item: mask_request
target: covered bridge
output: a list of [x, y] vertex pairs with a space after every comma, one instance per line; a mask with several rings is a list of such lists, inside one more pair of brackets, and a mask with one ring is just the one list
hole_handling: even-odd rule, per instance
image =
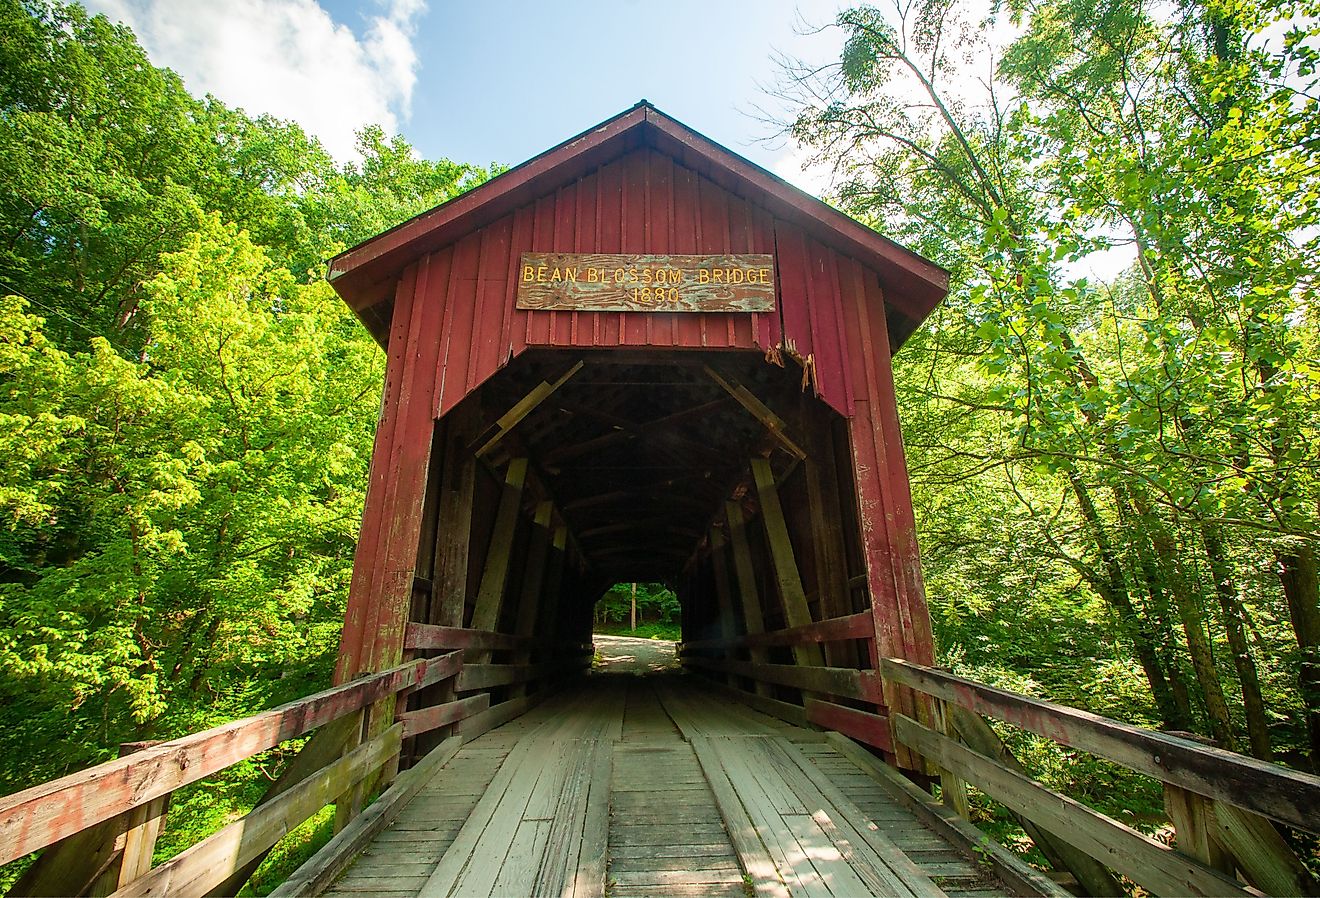
[[[278, 896], [745, 896], [1124, 896], [1118, 873], [1153, 895], [1316, 895], [1316, 884], [1279, 827], [1320, 833], [1320, 778], [967, 680], [934, 668], [890, 358], [945, 294], [945, 272], [642, 103], [493, 180], [332, 260], [330, 281], [388, 353], [386, 382], [334, 687], [254, 716], [170, 741], [0, 799], [0, 865], [40, 851], [9, 895], [234, 895], [292, 827], [334, 804], [338, 833], [275, 891]], [[1129, 767], [1162, 783], [1177, 846], [1155, 840], [1029, 778], [981, 715]], [[593, 660], [592, 608], [615, 582], [665, 581], [682, 601], [682, 676], [580, 676]], [[152, 854], [174, 791], [307, 732], [315, 733], [249, 814], [157, 865]], [[966, 782], [1009, 809], [1052, 868], [1047, 877], [970, 824]]]
[[[705, 138], [645, 103], [332, 260], [329, 280], [389, 354], [385, 395], [337, 674], [339, 682], [395, 664], [405, 655], [449, 648], [456, 627], [530, 637], [525, 649], [500, 660], [526, 668], [500, 672], [533, 683], [586, 661], [594, 603], [616, 582], [662, 580], [680, 595], [686, 663], [747, 686], [767, 664], [802, 667], [748, 694], [801, 706], [805, 694], [845, 696], [850, 702], [813, 704], [812, 717], [875, 736], [888, 702], [913, 710], [899, 689], [818, 668], [875, 669], [877, 653], [929, 664], [932, 650], [892, 380], [891, 356], [946, 293], [945, 271]], [[716, 642], [788, 627], [798, 634], [739, 657], [726, 656]], [[737, 296], [746, 273], [751, 273], [760, 297]], [[658, 283], [681, 265], [691, 265], [682, 283]], [[527, 694], [520, 689], [492, 695], [496, 705]], [[650, 282], [663, 299], [631, 296]]]

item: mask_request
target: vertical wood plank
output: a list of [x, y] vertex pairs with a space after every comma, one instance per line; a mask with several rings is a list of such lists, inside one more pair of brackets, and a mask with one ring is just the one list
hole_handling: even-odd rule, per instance
[[[768, 353], [774, 350], [782, 343], [782, 329], [781, 310], [783, 306], [783, 288], [776, 264], [776, 285], [777, 307], [773, 313], [753, 315], [754, 344]], [[775, 253], [775, 227], [773, 217], [760, 206], [750, 208], [751, 218], [752, 252], [761, 253]]]
[[720, 529], [712, 528], [710, 532], [711, 558], [720, 625], [719, 633], [721, 638], [727, 641], [735, 638], [739, 635], [730, 586], [726, 559], [727, 543]]
[[475, 387], [508, 362], [511, 357], [513, 339], [512, 330], [517, 311], [514, 307], [515, 281], [509, 280], [516, 269], [518, 254], [511, 252], [514, 220], [514, 215], [505, 215], [483, 229], [483, 247], [481, 268], [478, 273], [479, 281], [480, 320], [479, 343], [481, 347], [474, 376], [469, 379], [469, 387]]
[[[442, 305], [433, 296], [448, 279], [443, 257], [426, 257], [419, 268], [415, 303], [417, 307], [408, 341], [410, 357], [399, 399], [401, 427], [396, 445], [397, 458], [390, 473], [395, 482], [393, 495], [386, 493], [391, 524], [385, 554], [381, 557], [383, 581], [378, 585], [375, 604], [379, 611], [374, 622], [368, 615], [366, 632], [375, 634], [368, 670], [383, 670], [401, 661], [403, 637], [411, 602], [414, 576], [419, 553], [421, 522], [435, 428], [434, 413]], [[393, 699], [387, 700], [390, 711], [382, 713], [369, 734], [373, 738], [392, 722]]]
[[476, 313], [478, 302], [476, 275], [480, 257], [481, 240], [478, 231], [461, 238], [452, 248], [436, 255], [447, 255], [450, 259], [450, 273], [445, 290], [445, 317], [441, 332], [435, 336], [443, 348], [437, 363], [440, 386], [436, 417], [443, 416], [466, 396], [470, 387], [468, 379], [469, 361], [477, 350], [475, 334], [477, 328]]
[[[583, 191], [582, 183], [578, 182], [561, 188], [556, 194], [553, 240], [553, 250], [560, 252], [580, 252], [581, 243], [577, 232], [579, 212], [579, 199]], [[551, 341], [556, 345], [567, 345], [571, 338], [576, 317], [576, 312], [549, 312]]]
[[[899, 525], [891, 481], [893, 461], [883, 420], [886, 405], [893, 406], [892, 374], [887, 384], [881, 369], [881, 356], [888, 371], [889, 350], [879, 286], [870, 284], [875, 276], [855, 263], [841, 263], [841, 288], [849, 354], [855, 381], [855, 397], [848, 427], [857, 510], [873, 618], [876, 626], [875, 652], [881, 657], [917, 656], [933, 660], [933, 645], [929, 639], [929, 616], [922, 597], [915, 615], [908, 592], [910, 577], [902, 568], [912, 562], [899, 546]], [[890, 709], [913, 717], [929, 717], [927, 704], [919, 704], [911, 690], [886, 680], [884, 684], [886, 702]], [[922, 770], [921, 762], [905, 744], [895, 746], [898, 765], [913, 770]], [[910, 632], [913, 625], [925, 632]], [[910, 512], [910, 493], [905, 493]]]
[[1175, 828], [1177, 849], [1211, 867], [1232, 876], [1234, 872], [1233, 858], [1220, 846], [1214, 835], [1214, 812], [1212, 800], [1166, 782], [1163, 786], [1165, 808]]
[[408, 326], [415, 293], [416, 267], [409, 267], [397, 288], [390, 340], [387, 352], [386, 377], [370, 465], [367, 495], [355, 553], [355, 558], [334, 676], [335, 684], [345, 683], [356, 675], [364, 656], [364, 626], [368, 610], [374, 601], [374, 582], [388, 508], [386, 496], [398, 417], [398, 398], [404, 375]]
[[169, 804], [169, 796], [163, 796], [130, 811], [129, 827], [126, 833], [116, 888], [121, 888], [150, 872], [157, 839], [163, 827]]
[[[802, 429], [807, 456], [803, 463], [811, 525], [816, 590], [819, 598], [821, 617], [825, 619], [840, 617], [853, 612], [849, 602], [842, 513], [832, 436], [828, 421], [818, 423], [807, 420], [813, 411], [820, 410], [812, 401], [804, 397], [802, 402], [805, 425]], [[825, 643], [824, 654], [828, 666], [856, 666], [859, 659], [851, 649], [845, 650], [839, 643]]]
[[[524, 576], [519, 598], [514, 632], [515, 636], [531, 636], [535, 634], [540, 607], [545, 590], [545, 579], [551, 547], [553, 504], [547, 500], [538, 504], [533, 523], [532, 531], [524, 561]], [[514, 661], [518, 664], [528, 664], [531, 659], [531, 651], [527, 648], [517, 653]], [[529, 684], [524, 682], [515, 685], [512, 693], [515, 698], [527, 694]]]
[[[508, 579], [512, 550], [521, 512], [521, 502], [528, 466], [527, 458], [515, 458], [509, 462], [506, 472], [504, 486], [470, 625], [472, 629], [494, 630], [498, 625]], [[489, 652], [474, 652], [467, 663], [486, 663], [489, 659]]]
[[[749, 543], [746, 532], [746, 525], [741, 506], [735, 502], [730, 501], [725, 504], [726, 517], [733, 554], [736, 577], [746, 630], [747, 634], [765, 633], [765, 625], [759, 596], [757, 590]], [[752, 661], [758, 663], [769, 663], [769, 654], [764, 648], [750, 648], [749, 653]], [[769, 685], [757, 680], [754, 684], [757, 695], [769, 696], [771, 692]]]
[[[673, 166], [673, 180], [672, 184], [674, 215], [673, 241], [670, 252], [680, 254], [690, 254], [699, 252], [701, 225], [698, 203], [696, 176], [690, 169], [677, 165]], [[700, 328], [695, 315], [674, 316], [674, 336], [673, 345], [687, 347], [700, 346]]]
[[866, 281], [869, 305], [875, 312], [871, 322], [873, 341], [871, 359], [874, 363], [875, 395], [883, 397], [877, 408], [884, 452], [884, 497], [893, 529], [892, 541], [901, 593], [900, 610], [903, 616], [906, 657], [916, 663], [934, 664], [933, 637], [928, 608], [926, 602], [909, 480], [895, 398], [891, 350], [883, 311], [885, 304], [878, 281], [872, 275]]
[[[645, 150], [625, 156], [622, 162], [623, 169], [622, 178], [622, 230], [620, 240], [621, 252], [628, 253], [660, 252], [648, 246], [648, 217], [647, 158]], [[618, 343], [635, 346], [646, 345], [649, 313], [625, 313], [619, 313], [620, 325]]]
[[[674, 218], [673, 163], [671, 158], [650, 150], [647, 155], [648, 161], [646, 238], [650, 253], [669, 253], [673, 244]], [[668, 346], [673, 345], [675, 334], [675, 314], [657, 313], [646, 317], [647, 327], [646, 341], [648, 345]]]
[[[944, 804], [968, 822], [972, 821], [966, 783], [961, 778], [949, 771], [936, 766], [935, 771], [941, 782], [941, 799]], [[957, 736], [950, 714], [950, 708], [941, 700], [933, 701], [935, 717], [935, 727], [938, 731], [955, 740]]]
[[515, 299], [518, 281], [518, 267], [522, 252], [537, 251], [534, 239], [537, 223], [537, 212], [544, 198], [540, 198], [535, 204], [523, 206], [514, 212], [510, 244], [507, 255], [507, 268], [505, 277], [506, 293], [504, 300], [505, 315], [510, 319], [509, 341], [509, 357], [517, 356], [526, 348], [533, 317], [527, 312], [516, 308]]
[[542, 643], [553, 649], [560, 635], [560, 599], [566, 577], [567, 553], [567, 526], [559, 525], [553, 530], [545, 584], [545, 592], [538, 611], [537, 633], [542, 634]]
[[[600, 252], [617, 253], [622, 251], [624, 173], [622, 160], [617, 160], [601, 167], [598, 180], [596, 244]], [[620, 342], [620, 321], [623, 313], [595, 313], [590, 315], [592, 322], [591, 346], [617, 346]]]
[[[533, 216], [533, 229], [530, 241], [527, 247], [528, 251], [543, 251], [547, 248], [558, 250], [556, 242], [557, 208], [557, 196], [552, 194], [538, 198], [534, 205]], [[552, 324], [556, 312], [528, 311], [526, 315], [527, 324], [526, 341], [528, 345], [546, 345], [552, 341]]]
[[776, 257], [782, 301], [780, 305], [783, 331], [782, 342], [801, 358], [805, 358], [813, 353], [809, 303], [807, 288], [807, 261], [803, 235], [800, 229], [780, 220], [775, 220], [775, 237]]
[[470, 277], [473, 282], [474, 302], [469, 352], [466, 359], [465, 380], [468, 391], [481, 381], [483, 373], [494, 368], [493, 358], [497, 355], [498, 334], [504, 317], [496, 305], [496, 316], [492, 318], [493, 292], [490, 288], [491, 268], [501, 256], [498, 222], [477, 230], [474, 235], [478, 245], [476, 264], [472, 270], [462, 272], [465, 279]]
[[[813, 623], [791, 542], [770, 463], [767, 459], [755, 458], [750, 461], [761, 509], [761, 515], [786, 621], [789, 627], [804, 626]], [[825, 658], [818, 643], [802, 643], [793, 646], [794, 659], [800, 665], [822, 666]]]

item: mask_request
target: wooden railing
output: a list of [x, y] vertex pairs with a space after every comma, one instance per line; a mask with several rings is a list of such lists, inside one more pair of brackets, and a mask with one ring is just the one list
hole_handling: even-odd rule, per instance
[[[546, 693], [545, 689], [491, 706], [490, 688], [550, 678], [588, 665], [590, 649], [567, 652], [564, 661], [551, 664], [463, 664], [464, 650], [522, 650], [526, 641], [497, 632], [412, 625], [408, 649], [450, 652], [411, 661], [240, 720], [145, 748], [134, 753], [0, 799], [0, 865], [41, 850], [43, 854], [12, 888], [9, 894], [111, 894], [119, 896], [178, 894], [235, 894], [268, 851], [295, 826], [354, 791], [390, 776], [404, 739], [457, 723], [457, 732], [394, 781], [380, 799], [336, 837], [336, 846], [364, 844], [421, 785], [425, 775], [450, 759], [461, 744], [513, 717]], [[318, 731], [260, 803], [247, 814], [153, 869], [152, 854], [173, 792], [313, 730]], [[366, 710], [395, 698], [395, 723], [360, 744]], [[407, 694], [448, 682], [448, 694], [476, 693], [405, 711]]]
[[[549, 683], [590, 667], [592, 644], [568, 644], [546, 645], [529, 636], [520, 636], [502, 632], [450, 627], [410, 622], [405, 632], [404, 649], [410, 652], [429, 650], [457, 650], [488, 658], [492, 652], [510, 652], [516, 659], [514, 663], [500, 664], [466, 662], [454, 685], [455, 692], [528, 684], [537, 681]], [[480, 708], [474, 717], [464, 725], [466, 733], [483, 732], [515, 718], [544, 697], [545, 690], [530, 694], [523, 690], [511, 690], [500, 703]], [[411, 736], [420, 731], [413, 730], [422, 720], [430, 725], [432, 717], [438, 720], [447, 712], [435, 710], [447, 706], [435, 705], [421, 710], [400, 714], [409, 728], [404, 735]], [[548, 653], [553, 660], [536, 662], [527, 661], [534, 647]], [[449, 721], [440, 721], [432, 725], [438, 726]]]
[[[880, 677], [877, 671], [736, 660], [729, 656], [733, 651], [857, 640], [874, 642], [874, 618], [869, 610], [805, 625], [726, 639], [683, 642], [679, 649], [684, 665], [715, 673], [744, 678], [756, 684], [797, 688], [806, 694], [801, 706], [727, 685], [737, 698], [765, 712], [799, 725], [811, 724], [837, 731], [890, 754], [894, 748]], [[863, 710], [820, 697], [830, 696], [875, 706], [876, 711]]]
[[[1164, 733], [1140, 728], [1075, 709], [1009, 692], [899, 659], [883, 659], [879, 668], [883, 678], [925, 693], [938, 703], [936, 715], [952, 722], [952, 732], [944, 732], [901, 714], [891, 714], [894, 738], [923, 756], [942, 772], [969, 782], [1027, 823], [1049, 855], [1051, 847], [1078, 850], [1101, 865], [1073, 871], [1090, 894], [1116, 894], [1096, 879], [1109, 867], [1157, 895], [1250, 895], [1236, 876], [1269, 895], [1314, 895], [1316, 883], [1271, 822], [1320, 834], [1320, 778]], [[982, 714], [1155, 778], [1162, 783], [1178, 846], [1174, 849], [1031, 779], [998, 745]]]
[[[1114, 871], [1158, 895], [1244, 895], [1251, 886], [1269, 895], [1316, 895], [1317, 884], [1272, 822], [1320, 834], [1320, 778], [1174, 736], [1129, 725], [1078, 710], [1012, 693], [904, 660], [880, 659], [875, 671], [767, 662], [763, 649], [875, 638], [871, 613], [861, 613], [769, 632], [682, 643], [682, 663], [709, 675], [716, 686], [758, 709], [800, 725], [815, 724], [880, 751], [886, 759], [940, 781], [945, 804], [967, 818], [966, 783], [1007, 807], [1056, 868], [1073, 875], [1087, 895], [1126, 895]], [[983, 717], [1004, 722], [1154, 778], [1164, 785], [1166, 811], [1175, 829], [1177, 848], [1172, 848], [1031, 779]], [[885, 697], [900, 689], [912, 689], [923, 698], [914, 704], [921, 719], [887, 708]], [[845, 738], [835, 743], [861, 763], [877, 761]], [[776, 687], [798, 690], [785, 696]]]

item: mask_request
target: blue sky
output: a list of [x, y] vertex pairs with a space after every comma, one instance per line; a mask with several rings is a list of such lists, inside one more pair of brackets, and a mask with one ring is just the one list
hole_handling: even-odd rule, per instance
[[341, 159], [352, 155], [352, 131], [372, 122], [404, 134], [424, 157], [516, 164], [645, 98], [673, 116], [741, 154], [812, 190], [821, 184], [818, 176], [802, 175], [796, 149], [782, 139], [762, 142], [774, 129], [756, 119], [757, 108], [775, 107], [763, 88], [779, 78], [776, 53], [824, 64], [837, 59], [841, 38], [836, 28], [817, 34], [799, 34], [804, 24], [827, 25], [843, 3], [838, 0], [642, 0], [552, 2], [401, 0], [84, 0], [89, 9], [131, 26], [156, 64], [176, 69], [194, 93], [212, 93], [229, 104], [297, 120]]

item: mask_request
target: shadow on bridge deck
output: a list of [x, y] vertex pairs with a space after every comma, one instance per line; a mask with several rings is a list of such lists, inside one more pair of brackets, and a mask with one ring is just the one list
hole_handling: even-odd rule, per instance
[[1014, 893], [985, 870], [965, 844], [961, 850], [921, 822], [905, 805], [885, 770], [859, 767], [822, 736], [708, 694], [701, 681], [679, 673], [665, 658], [672, 645], [644, 640], [602, 639], [598, 671], [527, 714], [466, 744], [326, 893], [341, 898], [380, 896], [739, 896], [751, 894], [822, 896], [988, 896]]

